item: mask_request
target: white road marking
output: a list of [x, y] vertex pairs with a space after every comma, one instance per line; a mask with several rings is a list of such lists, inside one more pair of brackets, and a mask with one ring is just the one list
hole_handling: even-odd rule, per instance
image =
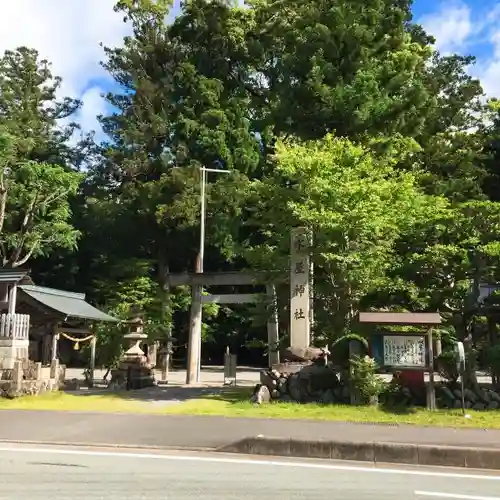
[[478, 496], [474, 496], [458, 494], [448, 493], [435, 492], [423, 491], [415, 491], [415, 496], [423, 496], [437, 498], [446, 498], [460, 500], [500, 500], [500, 497]]
[[[346, 465], [328, 463], [310, 462], [251, 459], [222, 457], [189, 455], [170, 455], [147, 453], [136, 453], [126, 452], [70, 449], [50, 448], [28, 448], [11, 446], [13, 447], [0, 447], [0, 452], [56, 454], [64, 455], [114, 457], [176, 461], [218, 463], [264, 466], [291, 467], [315, 469], [347, 471], [381, 474], [398, 474], [402, 475], [436, 477], [481, 480], [500, 481], [500, 475], [472, 474], [452, 472], [441, 472], [425, 470], [380, 468], [374, 467]], [[492, 470], [492, 474], [497, 473]]]

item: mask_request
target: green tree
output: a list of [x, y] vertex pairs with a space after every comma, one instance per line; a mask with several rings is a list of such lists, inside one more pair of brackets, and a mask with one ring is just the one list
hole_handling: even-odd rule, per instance
[[421, 133], [428, 107], [433, 107], [434, 96], [428, 89], [426, 66], [430, 61], [432, 51], [428, 37], [414, 35], [410, 29], [410, 1], [368, 0], [331, 2], [324, 0], [314, 2], [271, 0], [253, 0], [249, 2], [255, 24], [248, 36], [248, 50], [254, 60], [255, 74], [252, 79], [256, 104], [262, 120], [259, 130], [271, 129], [275, 135], [293, 135], [305, 139], [319, 139], [329, 132], [335, 132], [341, 136], [358, 137], [364, 134], [390, 134], [394, 132], [415, 136]]
[[76, 193], [80, 180], [80, 174], [69, 171], [65, 171], [62, 167], [34, 161], [24, 161], [17, 157], [15, 142], [12, 137], [0, 131], [0, 253], [3, 267], [18, 267], [24, 265], [30, 258], [49, 254], [58, 248], [74, 248], [79, 234], [70, 223], [71, 215], [68, 198]]
[[315, 270], [316, 338], [332, 338], [349, 332], [363, 299], [369, 294], [393, 285], [389, 273], [396, 251], [395, 244], [404, 232], [427, 217], [427, 212], [447, 206], [444, 199], [424, 195], [418, 188], [418, 180], [414, 174], [394, 169], [416, 145], [406, 140], [399, 141], [383, 155], [376, 155], [366, 147], [329, 135], [324, 140], [306, 143], [278, 142], [273, 174], [254, 185], [259, 198], [266, 201], [255, 211], [254, 228], [265, 235], [266, 243], [254, 247], [248, 253], [248, 258], [259, 268], [275, 269], [287, 274], [290, 229], [295, 226], [306, 226], [313, 231], [314, 241], [311, 253]]
[[[101, 122], [113, 143], [102, 145], [102, 160], [91, 167], [85, 187], [88, 199], [85, 227], [93, 234], [82, 244], [88, 251], [90, 272], [94, 280], [105, 275], [108, 285], [130, 279], [152, 278], [158, 284], [163, 300], [163, 324], [169, 322], [166, 276], [168, 271], [193, 270], [198, 247], [200, 166], [229, 169], [233, 172], [230, 176], [209, 175], [207, 189], [207, 262], [211, 269], [226, 265], [220, 251], [230, 257], [228, 233], [222, 225], [231, 222], [232, 204], [227, 204], [224, 216], [212, 217], [213, 198], [223, 198], [227, 202], [237, 192], [260, 161], [260, 143], [252, 133], [247, 115], [250, 101], [241, 87], [226, 85], [228, 71], [227, 52], [243, 51], [244, 41], [239, 20], [245, 20], [245, 11], [231, 9], [219, 1], [210, 6], [204, 2], [185, 3], [181, 16], [170, 27], [164, 24], [164, 13], [134, 1], [133, 7], [121, 1], [117, 6], [132, 22], [135, 35], [125, 40], [123, 48], [107, 50], [106, 67], [125, 92], [108, 96], [108, 101], [119, 111]], [[239, 44], [228, 45], [228, 37], [239, 40]], [[104, 291], [106, 287], [100, 279], [98, 287]]]
[[51, 75], [49, 62], [39, 59], [36, 51], [22, 47], [14, 51], [6, 51], [0, 62], [0, 256], [3, 267], [16, 267], [24, 265], [29, 259], [39, 256], [47, 256], [59, 248], [74, 249], [79, 233], [71, 224], [70, 198], [76, 194], [82, 177], [70, 167], [74, 151], [66, 143], [75, 130], [75, 125], [59, 126], [59, 120], [68, 118], [77, 108], [79, 103], [70, 99], [57, 100], [55, 96], [62, 80]]
[[68, 121], [80, 106], [81, 102], [69, 98], [57, 99], [56, 95], [62, 80], [52, 74], [49, 61], [40, 58], [36, 50], [21, 47], [13, 51], [6, 51], [0, 59], [0, 123], [4, 129], [17, 139], [16, 148], [18, 157], [23, 159], [57, 165], [70, 168], [78, 155], [77, 151], [68, 144], [68, 139], [74, 134], [79, 126]]
[[[207, 242], [206, 269], [242, 268], [250, 264], [261, 269], [286, 268], [288, 229], [296, 224], [316, 225], [324, 254], [317, 254], [316, 280], [321, 308], [346, 308], [335, 316], [334, 332], [348, 330], [352, 311], [378, 303], [392, 293], [387, 303], [411, 308], [433, 302], [419, 296], [417, 280], [410, 271], [413, 245], [432, 246], [436, 240], [430, 228], [434, 220], [459, 220], [439, 195], [459, 203], [483, 197], [483, 135], [472, 133], [481, 90], [479, 83], [468, 76], [466, 69], [473, 59], [455, 56], [443, 57], [433, 50], [433, 39], [411, 21], [410, 2], [382, 0], [326, 2], [252, 0], [243, 9], [226, 0], [183, 2], [179, 16], [169, 25], [164, 24], [169, 2], [120, 1], [116, 8], [132, 22], [133, 32], [121, 48], [107, 49], [106, 67], [124, 91], [107, 97], [116, 112], [102, 120], [111, 142], [102, 146], [100, 160], [91, 165], [79, 220], [86, 235], [77, 259], [87, 285], [97, 284], [99, 301], [107, 302], [113, 284], [152, 278], [163, 298], [163, 323], [167, 323], [166, 272], [193, 269], [198, 247], [199, 201], [199, 166], [230, 168], [232, 176], [210, 176], [207, 191]], [[347, 196], [333, 167], [321, 174], [284, 173], [283, 164], [273, 158], [276, 141], [284, 138], [288, 148], [322, 149], [314, 143], [292, 145], [294, 140], [319, 139], [332, 132], [355, 141], [349, 154], [335, 152], [337, 168], [360, 182], [358, 192], [349, 184], [353, 199], [374, 190], [375, 221], [362, 216], [362, 230], [346, 248], [328, 247], [328, 237], [338, 244], [338, 235], [321, 217], [320, 202], [330, 207], [330, 213], [344, 212], [325, 196]], [[401, 199], [386, 198], [380, 171], [390, 165], [389, 190], [401, 183], [412, 207], [407, 218]], [[351, 295], [331, 299], [332, 279], [351, 283]], [[294, 179], [305, 189], [297, 203], [306, 213], [288, 203], [299, 193], [282, 188]], [[387, 238], [387, 246], [376, 244], [371, 256], [368, 244], [370, 230]], [[315, 207], [305, 182], [326, 186]], [[354, 224], [356, 207], [347, 203], [341, 223]], [[363, 181], [365, 162], [372, 162], [373, 169]], [[420, 184], [431, 197], [426, 198], [415, 185]], [[221, 338], [226, 338], [225, 324], [220, 326]], [[416, 141], [399, 138], [396, 131]], [[384, 205], [390, 202], [402, 212]], [[372, 209], [368, 202], [358, 208]]]

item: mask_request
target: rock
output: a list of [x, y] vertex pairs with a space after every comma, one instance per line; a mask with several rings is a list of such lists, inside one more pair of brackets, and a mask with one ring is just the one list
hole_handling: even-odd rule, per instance
[[465, 389], [464, 392], [464, 396], [466, 400], [471, 402], [473, 403], [477, 402], [478, 397], [476, 395], [473, 391], [469, 389]]
[[350, 390], [348, 386], [344, 386], [343, 388], [342, 386], [341, 396], [343, 400], [349, 400], [350, 396]]
[[443, 408], [453, 408], [454, 400], [450, 400], [446, 398], [439, 398], [437, 399], [438, 407]]
[[327, 389], [329, 390], [324, 391], [320, 399], [320, 403], [323, 404], [332, 404], [336, 402], [336, 399], [334, 393], [332, 389]]
[[263, 385], [267, 386], [271, 391], [277, 388], [277, 380], [270, 372], [266, 370], [262, 370], [260, 373], [260, 383]]
[[447, 387], [443, 387], [442, 386], [441, 391], [444, 397], [451, 402], [455, 399], [454, 395], [451, 390]]
[[310, 392], [323, 391], [328, 389], [332, 389], [340, 385], [337, 372], [327, 366], [310, 365], [305, 367], [299, 372], [298, 371], [299, 378], [304, 378], [308, 380]]
[[309, 395], [308, 388], [309, 382], [306, 378], [300, 377], [300, 372], [291, 375], [288, 379], [287, 387], [288, 389], [288, 393], [294, 401], [301, 402], [305, 402], [309, 399]]
[[472, 405], [472, 409], [475, 410], [484, 410], [486, 407], [486, 405], [482, 403], [478, 402], [476, 402], [476, 403]]
[[500, 395], [496, 392], [492, 390], [490, 390], [489, 393], [488, 393], [491, 400], [496, 402], [500, 403]]
[[257, 404], [262, 404], [269, 403], [271, 400], [271, 394], [268, 387], [264, 385], [257, 384], [257, 385], [254, 390], [254, 393], [251, 399], [251, 402]]
[[487, 405], [486, 409], [489, 410], [495, 410], [499, 408], [500, 404], [496, 401], [492, 401]]
[[342, 400], [343, 398], [343, 387], [339, 386], [341, 387], [338, 387], [333, 390], [333, 394], [336, 400]]
[[277, 389], [278, 391], [281, 395], [286, 394], [288, 394], [288, 385], [286, 384], [284, 384]]
[[462, 406], [461, 400], [455, 399], [457, 400], [454, 400], [453, 406], [455, 409], [459, 409], [463, 407]]
[[325, 348], [321, 348], [311, 347], [307, 348], [287, 347], [282, 353], [282, 358], [286, 361], [297, 362], [314, 361], [325, 358], [330, 352]]
[[280, 377], [278, 380], [278, 388], [280, 388], [286, 385], [287, 381], [288, 380], [284, 377]]
[[401, 394], [407, 398], [411, 398], [412, 396], [410, 389], [407, 387], [402, 387], [401, 392]]
[[65, 383], [65, 389], [68, 390], [72, 391], [76, 391], [80, 390], [80, 381], [76, 379], [72, 379], [72, 380]]
[[10, 388], [5, 391], [5, 397], [9, 399], [16, 399], [22, 396], [23, 395], [21, 391], [11, 388]]
[[271, 391], [271, 397], [274, 399], [278, 399], [280, 397], [280, 393], [277, 389]]
[[461, 390], [457, 389], [455, 389], [452, 391], [455, 398], [461, 400], [462, 396], [462, 394]]
[[476, 394], [481, 402], [485, 403], [486, 405], [490, 402], [490, 398], [488, 392], [485, 390], [480, 389]]

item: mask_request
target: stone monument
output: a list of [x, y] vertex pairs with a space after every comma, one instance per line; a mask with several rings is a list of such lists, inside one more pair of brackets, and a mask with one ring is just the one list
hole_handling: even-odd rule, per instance
[[140, 343], [149, 337], [143, 331], [143, 320], [138, 314], [128, 322], [130, 327], [130, 333], [124, 335], [124, 339], [130, 342], [130, 347], [125, 353], [117, 369], [112, 370], [112, 377], [110, 383], [110, 388], [125, 388], [128, 390], [135, 389], [139, 389], [155, 385], [155, 379], [152, 365], [149, 363], [145, 354], [140, 347]]

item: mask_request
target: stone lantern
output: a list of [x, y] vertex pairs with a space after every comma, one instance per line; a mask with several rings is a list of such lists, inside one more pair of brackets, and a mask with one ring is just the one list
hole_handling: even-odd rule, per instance
[[128, 321], [130, 333], [124, 335], [124, 339], [130, 342], [129, 349], [125, 352], [124, 356], [126, 360], [146, 360], [145, 354], [140, 347], [140, 343], [144, 341], [148, 336], [143, 333], [144, 327], [143, 329], [144, 322], [140, 316], [137, 316]]
[[140, 347], [140, 343], [149, 337], [144, 332], [144, 323], [141, 315], [134, 315], [128, 322], [130, 332], [123, 336], [129, 343], [129, 348], [124, 354], [122, 359], [117, 369], [112, 371], [112, 378], [110, 384], [110, 388], [117, 388], [138, 389], [155, 385], [155, 380], [153, 368], [148, 362], [145, 354]]

